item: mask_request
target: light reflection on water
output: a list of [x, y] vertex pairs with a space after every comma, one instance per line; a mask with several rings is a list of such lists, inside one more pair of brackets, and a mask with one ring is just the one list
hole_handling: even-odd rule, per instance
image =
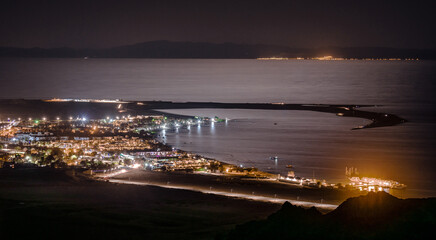
[[[303, 104], [367, 104], [384, 105], [370, 110], [397, 114], [411, 122], [404, 125], [360, 131], [349, 131], [353, 127], [366, 124], [367, 120], [336, 117], [330, 114], [291, 111], [281, 112], [227, 110], [197, 111], [197, 115], [228, 117], [232, 119], [225, 128], [225, 123], [216, 123], [213, 130], [208, 126], [192, 126], [190, 132], [180, 128], [178, 134], [166, 132], [167, 142], [187, 150], [194, 151], [229, 162], [240, 163], [270, 171], [286, 171], [285, 164], [294, 164], [297, 175], [322, 177], [333, 181], [343, 179], [345, 166], [358, 167], [361, 172], [369, 176], [396, 179], [410, 186], [408, 192], [418, 192], [428, 196], [435, 196], [436, 168], [435, 158], [436, 134], [436, 61], [272, 61], [209, 59], [91, 59], [38, 59], [2, 58], [0, 62], [0, 74], [4, 89], [0, 98], [81, 98], [138, 100], [244, 102], [281, 102]], [[268, 157], [278, 155], [277, 169]]]
[[[431, 132], [421, 128], [418, 124], [409, 123], [399, 126], [351, 131], [352, 127], [367, 123], [367, 120], [339, 117], [331, 114], [301, 111], [265, 111], [243, 110], [214, 110], [168, 110], [168, 112], [202, 116], [216, 115], [222, 118], [227, 117], [234, 119], [226, 123], [209, 123], [197, 128], [181, 128], [178, 133], [167, 131], [167, 143], [177, 148], [202, 154], [223, 161], [248, 167], [254, 166], [264, 171], [286, 174], [289, 169], [285, 166], [290, 165], [298, 176], [319, 178], [334, 182], [345, 182], [345, 167], [357, 167], [362, 175], [373, 177], [397, 180], [410, 186], [406, 192], [397, 192], [403, 196], [435, 196], [435, 189], [432, 181], [435, 177], [433, 172], [434, 168], [431, 163], [435, 152], [430, 143], [435, 141]], [[277, 162], [270, 158], [274, 156], [278, 156]]]

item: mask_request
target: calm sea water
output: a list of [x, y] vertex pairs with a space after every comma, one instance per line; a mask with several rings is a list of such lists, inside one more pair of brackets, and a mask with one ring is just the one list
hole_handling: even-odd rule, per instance
[[[297, 175], [322, 178], [332, 181], [343, 181], [345, 167], [356, 166], [363, 175], [397, 180], [408, 185], [407, 196], [436, 196], [436, 96], [436, 62], [426, 61], [409, 62], [397, 61], [268, 61], [246, 60], [169, 60], [121, 59], [0, 59], [0, 81], [3, 90], [0, 98], [119, 98], [129, 100], [214, 101], [227, 102], [268, 102], [346, 104], [370, 104], [381, 105], [370, 110], [397, 114], [411, 122], [399, 126], [351, 131], [352, 127], [364, 124], [367, 120], [338, 117], [332, 114], [298, 111], [206, 110], [187, 110], [170, 112], [203, 116], [216, 116], [232, 118], [230, 122], [165, 132], [166, 142], [176, 147], [199, 153], [232, 163], [258, 167], [262, 170], [285, 173], [287, 164], [292, 164]], [[268, 158], [272, 156], [279, 156], [277, 163]]]

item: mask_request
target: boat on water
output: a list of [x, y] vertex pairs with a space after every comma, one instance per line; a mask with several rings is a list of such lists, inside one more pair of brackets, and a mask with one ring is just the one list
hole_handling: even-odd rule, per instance
[[293, 168], [293, 166], [289, 164], [290, 165], [286, 165], [286, 168]]

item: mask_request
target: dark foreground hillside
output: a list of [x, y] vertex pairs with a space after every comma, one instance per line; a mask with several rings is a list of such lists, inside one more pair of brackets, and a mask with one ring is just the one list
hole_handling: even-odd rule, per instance
[[195, 240], [214, 239], [218, 236], [224, 235], [235, 226], [253, 219], [262, 219], [281, 208], [276, 204], [251, 201], [176, 189], [171, 189], [148, 186], [137, 186], [94, 181], [73, 173], [69, 170], [45, 168], [27, 169], [15, 169], [0, 169], [0, 240], [45, 239], [81, 239], [117, 239], [184, 239]]
[[228, 239], [236, 239], [240, 240], [245, 239], [300, 239], [425, 239], [434, 234], [434, 228], [436, 225], [436, 199], [399, 199], [383, 192], [377, 193], [369, 193], [368, 195], [348, 199], [333, 211], [323, 216], [316, 208], [305, 209], [291, 205], [290, 203], [286, 202], [279, 211], [271, 215], [265, 220], [249, 222], [238, 226], [229, 234]]

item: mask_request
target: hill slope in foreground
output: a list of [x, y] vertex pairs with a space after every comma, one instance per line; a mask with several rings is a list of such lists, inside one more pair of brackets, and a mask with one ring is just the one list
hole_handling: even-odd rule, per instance
[[336, 209], [324, 215], [314, 208], [306, 209], [286, 203], [282, 206], [272, 203], [233, 198], [185, 190], [123, 184], [117, 184], [90, 179], [72, 169], [30, 168], [16, 169], [0, 169], [0, 239], [7, 239], [190, 239], [279, 239], [424, 239], [426, 235], [431, 234], [436, 222], [436, 198], [426, 199], [398, 199], [385, 193], [374, 193], [346, 200]]
[[269, 216], [266, 220], [254, 221], [238, 226], [229, 234], [228, 239], [339, 239], [424, 239], [434, 234], [434, 226], [436, 226], [436, 198], [422, 199], [399, 199], [384, 192], [370, 193], [366, 195], [348, 199], [344, 202], [335, 210], [323, 216], [316, 208], [305, 209], [291, 205], [290, 203], [286, 202], [279, 211]]

